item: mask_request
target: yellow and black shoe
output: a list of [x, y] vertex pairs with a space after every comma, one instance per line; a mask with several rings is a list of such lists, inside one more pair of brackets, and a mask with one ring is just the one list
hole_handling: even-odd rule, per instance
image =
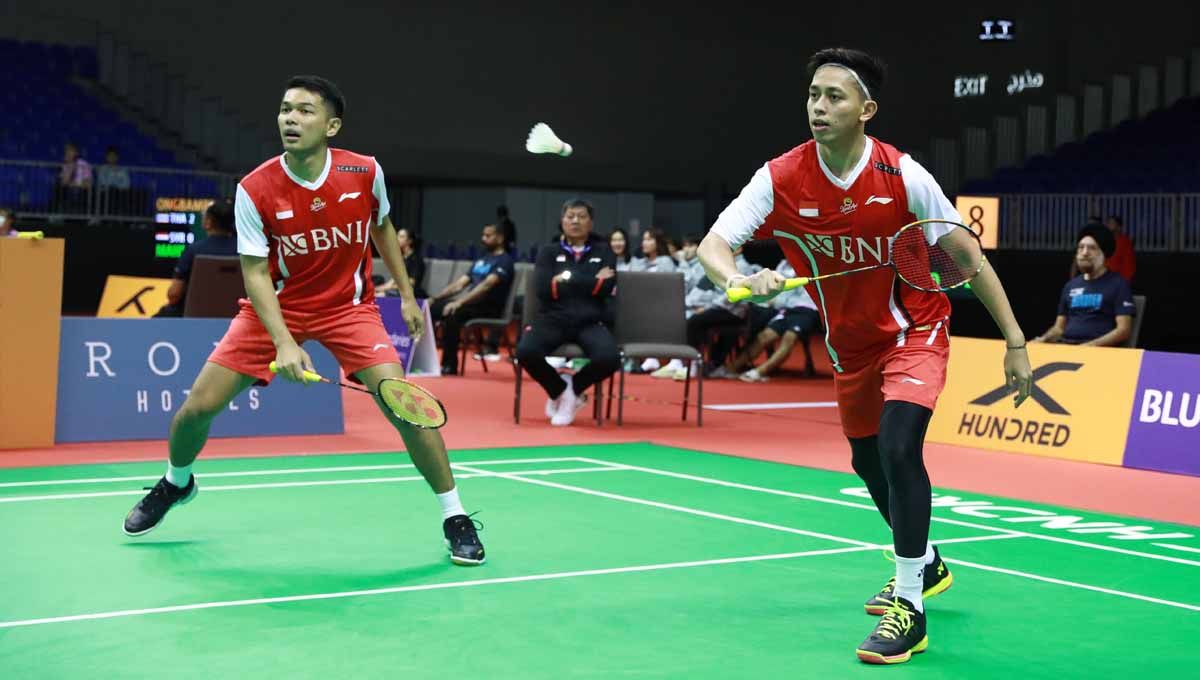
[[919, 611], [907, 600], [901, 597], [895, 597], [889, 603], [874, 631], [857, 649], [857, 656], [861, 662], [873, 664], [897, 664], [909, 661], [912, 654], [924, 652], [928, 646], [925, 614]]
[[[937, 595], [949, 589], [953, 583], [953, 576], [941, 557], [936, 545], [934, 549], [934, 561], [925, 567], [923, 574], [923, 598], [927, 599]], [[894, 596], [895, 577], [891, 577], [878, 594], [869, 599], [864, 606], [866, 613], [870, 615], [881, 616], [887, 608]]]

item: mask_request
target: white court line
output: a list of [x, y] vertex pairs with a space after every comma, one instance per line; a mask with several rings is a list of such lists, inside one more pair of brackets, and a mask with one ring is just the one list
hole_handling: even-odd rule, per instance
[[623, 567], [475, 580], [328, 593], [210, 602], [150, 608], [0, 622], [0, 629], [59, 623], [138, 616], [196, 610], [294, 602], [373, 596], [400, 593], [459, 588], [511, 583], [531, 582], [604, 575], [647, 572], [731, 564], [772, 561], [882, 549], [887, 546], [867, 544], [856, 546], [786, 553]]
[[[987, 530], [1110, 552], [1200, 567], [1200, 561], [1191, 560], [1165, 555], [1160, 555], [1041, 534], [1019, 531], [936, 516], [931, 518], [932, 522], [948, 524], [983, 530]], [[722, 486], [855, 508], [877, 512], [877, 507], [871, 505], [769, 488], [743, 484], [712, 478], [697, 476], [634, 465], [626, 465], [626, 469]], [[580, 461], [599, 465], [603, 464], [618, 465], [617, 463], [584, 457], [579, 457]]]
[[491, 476], [541, 486], [569, 491], [658, 508], [746, 525], [764, 528], [846, 544], [862, 546], [871, 545], [867, 542], [752, 520], [639, 498], [609, 493], [586, 488], [533, 479], [527, 479], [516, 473], [504, 473], [480, 470], [463, 464], [453, 464], [452, 468], [484, 476]]
[[[202, 486], [203, 492], [305, 487], [421, 481], [424, 477], [417, 475], [402, 477], [385, 477], [333, 480], [322, 480], [299, 482], [287, 482], [214, 486]], [[121, 496], [142, 496], [147, 492], [143, 489], [134, 490], [29, 496], [0, 497], [0, 503], [9, 503]], [[522, 474], [535, 475], [571, 474], [576, 473], [621, 471], [620, 467], [607, 465], [600, 467], [568, 468], [548, 470], [538, 470], [522, 471]], [[462, 478], [490, 476], [486, 473], [470, 473], [456, 476]]]
[[837, 402], [768, 402], [766, 403], [745, 403], [704, 405], [704, 409], [708, 410], [723, 411], [773, 410], [788, 409], [804, 409], [837, 407]]
[[[195, 473], [197, 479], [228, 477], [283, 475], [315, 473], [372, 471], [381, 470], [414, 469], [413, 464], [383, 464], [377, 465], [282, 469], [233, 472]], [[136, 481], [157, 481], [162, 475], [154, 476], [138, 476], [30, 481], [0, 483], [0, 488], [12, 488], [38, 486], [98, 483], [112, 483]], [[549, 458], [536, 458], [478, 461], [472, 461], [470, 465], [491, 465], [564, 462], [583, 462], [574, 457], [551, 457]]]
[[1200, 548], [1194, 548], [1184, 545], [1176, 545], [1173, 543], [1154, 543], [1161, 548], [1167, 548], [1171, 550], [1180, 550], [1193, 553], [1200, 554]]
[[1200, 612], [1200, 606], [1183, 603], [1157, 598], [1070, 581], [1037, 575], [1031, 573], [990, 566], [961, 560], [944, 558], [947, 563], [1039, 581], [1091, 591], [1133, 599]]
[[[858, 542], [848, 539], [758, 522], [634, 498], [540, 480], [524, 479], [517, 473], [494, 473], [490, 475], [537, 485], [574, 491], [630, 502], [680, 511], [718, 519], [794, 533], [815, 536], [843, 543]], [[1186, 609], [1200, 611], [1200, 606], [1193, 605], [1074, 582], [960, 560], [945, 559], [946, 562], [1011, 575], [1143, 601]], [[1025, 534], [1021, 532], [1009, 532], [983, 537], [972, 537], [939, 541], [939, 544], [957, 543], [1008, 538], [1041, 538], [1039, 534]], [[645, 471], [649, 469], [634, 466], [625, 466], [632, 471]], [[980, 525], [986, 531], [992, 528]]]

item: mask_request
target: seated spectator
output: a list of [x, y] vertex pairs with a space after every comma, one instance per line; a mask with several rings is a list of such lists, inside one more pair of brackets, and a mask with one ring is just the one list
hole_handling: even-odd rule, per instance
[[155, 316], [162, 317], [179, 317], [183, 315], [190, 276], [195, 257], [199, 255], [228, 256], [238, 256], [233, 204], [226, 201], [216, 201], [207, 208], [203, 220], [203, 227], [207, 237], [188, 246], [181, 255], [174, 270], [172, 282], [167, 292], [168, 303], [162, 307]]
[[[815, 303], [805, 289], [801, 287], [781, 293], [771, 300], [771, 305], [777, 312], [746, 349], [734, 359], [731, 369], [742, 380], [748, 382], [763, 382], [785, 362], [799, 340], [806, 338], [820, 327], [820, 318]], [[753, 361], [769, 346], [776, 342], [780, 343], [767, 360], [758, 366], [752, 366]], [[794, 270], [785, 258], [774, 270], [788, 278], [797, 276]]]
[[1128, 282], [1131, 283], [1136, 270], [1136, 256], [1131, 239], [1124, 232], [1124, 226], [1122, 218], [1116, 215], [1112, 215], [1107, 218], [1105, 225], [1115, 237], [1115, 249], [1111, 258], [1106, 258], [1105, 267], [1121, 276]]
[[[526, 329], [517, 347], [517, 356], [521, 366], [541, 385], [548, 395], [545, 411], [553, 426], [566, 426], [572, 423], [578, 410], [586, 404], [588, 389], [617, 370], [620, 356], [615, 338], [607, 325], [610, 321], [605, 300], [612, 294], [616, 280], [615, 259], [604, 238], [592, 233], [594, 211], [590, 203], [581, 199], [570, 199], [564, 203], [561, 214], [562, 237], [559, 243], [545, 246], [539, 252], [533, 274], [541, 307], [538, 315]], [[568, 341], [580, 345], [590, 361], [574, 375], [561, 376], [546, 360], [547, 354]]]
[[676, 270], [675, 263], [668, 253], [667, 239], [661, 229], [652, 227], [643, 232], [642, 243], [642, 249], [643, 257], [634, 257], [630, 264], [630, 271], [672, 272]]
[[0, 238], [5, 237], [17, 237], [18, 231], [15, 222], [15, 216], [13, 211], [6, 207], [0, 207]]
[[106, 149], [105, 163], [95, 169], [95, 178], [97, 188], [102, 191], [107, 189], [122, 190], [128, 190], [131, 185], [128, 171], [119, 165], [119, 154], [116, 147], [111, 146]]
[[[425, 270], [425, 264], [423, 256], [419, 252], [420, 248], [419, 243], [407, 227], [396, 228], [397, 240], [404, 258], [405, 268], [414, 291], [415, 298], [420, 299], [429, 297], [422, 286]], [[372, 278], [380, 281], [376, 288], [376, 295], [399, 297], [399, 288], [389, 271], [373, 271]]]
[[458, 367], [458, 351], [461, 329], [465, 322], [475, 318], [494, 318], [502, 316], [514, 276], [514, 261], [505, 248], [503, 233], [495, 224], [484, 225], [481, 237], [484, 253], [473, 265], [469, 273], [452, 282], [432, 298], [431, 316], [434, 320], [443, 322], [441, 371], [443, 375], [456, 375]]
[[77, 144], [67, 143], [64, 147], [64, 159], [61, 165], [56, 186], [56, 210], [60, 212], [86, 212], [88, 207], [88, 194], [93, 184], [93, 175], [91, 165], [81, 157]]
[[95, 168], [95, 183], [99, 202], [98, 205], [100, 212], [122, 214], [126, 212], [132, 207], [129, 194], [131, 184], [129, 175], [127, 170], [119, 165], [119, 155], [116, 147], [111, 146], [106, 150], [105, 163]]
[[630, 269], [630, 265], [632, 258], [628, 248], [628, 236], [626, 231], [618, 226], [613, 229], [609, 239], [609, 247], [615, 258], [616, 262], [616, 271], [626, 271]]
[[702, 237], [690, 234], [682, 239], [682, 244], [675, 254], [678, 270], [683, 272], [685, 277], [685, 290], [690, 290], [698, 284], [706, 275], [705, 271], [697, 255], [699, 244]]
[[1119, 275], [1107, 269], [1105, 264], [1106, 258], [1114, 253], [1116, 244], [1113, 234], [1105, 226], [1089, 225], [1079, 233], [1075, 262], [1080, 274], [1066, 283], [1061, 292], [1056, 321], [1052, 327], [1032, 341], [1100, 346], [1119, 346], [1125, 343], [1131, 331], [1135, 307], [1128, 282]]

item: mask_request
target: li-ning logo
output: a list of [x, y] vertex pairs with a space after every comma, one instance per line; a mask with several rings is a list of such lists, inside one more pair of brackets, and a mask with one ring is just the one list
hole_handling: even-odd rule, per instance
[[804, 234], [804, 237], [810, 247], [829, 257], [833, 257], [834, 253], [834, 246], [832, 237], [828, 236], [819, 236], [812, 234]]
[[312, 212], [317, 212], [321, 210], [326, 207], [326, 203], [318, 196], [314, 196], [313, 200], [310, 208]]
[[840, 210], [842, 214], [848, 214], [852, 212], [857, 209], [857, 205], [850, 196], [846, 196], [843, 200]]
[[884, 205], [890, 204], [894, 199], [890, 197], [884, 197], [872, 195], [865, 201], [865, 205], [869, 205], [873, 203], [876, 203]]
[[[1036, 383], [1043, 378], [1061, 371], [1076, 371], [1084, 365], [1082, 363], [1062, 362], [1052, 362], [1039, 367], [1032, 372], [1033, 383], [1031, 387], [1030, 397], [1048, 412], [1059, 415], [1069, 415], [1071, 414]], [[996, 403], [1017, 391], [1017, 386], [1003, 385], [986, 393], [968, 403], [976, 405], [989, 406]]]

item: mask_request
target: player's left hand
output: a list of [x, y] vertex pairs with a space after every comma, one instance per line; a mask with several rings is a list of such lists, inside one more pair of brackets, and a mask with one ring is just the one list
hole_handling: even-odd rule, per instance
[[402, 299], [402, 315], [410, 334], [414, 341], [419, 340], [424, 331], [424, 314], [416, 300], [412, 298]]
[[1004, 365], [1006, 384], [1017, 389], [1017, 393], [1014, 399], [1014, 407], [1018, 407], [1028, 398], [1032, 385], [1032, 370], [1027, 351], [1024, 347], [1017, 349], [1008, 349], [1005, 354]]

